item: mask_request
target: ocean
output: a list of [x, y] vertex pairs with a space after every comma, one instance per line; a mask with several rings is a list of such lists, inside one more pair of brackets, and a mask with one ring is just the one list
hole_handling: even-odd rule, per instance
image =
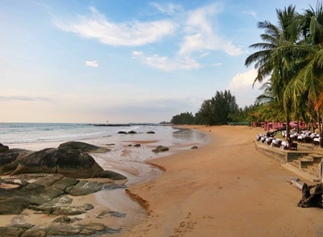
[[62, 143], [68, 141], [80, 141], [105, 138], [107, 142], [114, 142], [125, 138], [124, 134], [119, 134], [120, 130], [127, 133], [130, 131], [135, 131], [134, 136], [139, 139], [151, 138], [153, 135], [147, 135], [147, 131], [153, 131], [158, 139], [165, 145], [172, 145], [198, 143], [205, 143], [206, 136], [202, 134], [189, 129], [178, 129], [171, 126], [149, 125], [134, 124], [115, 126], [98, 126], [94, 124], [66, 123], [0, 123], [0, 143], [10, 146], [13, 145], [18, 146], [19, 149], [26, 145], [41, 143]]

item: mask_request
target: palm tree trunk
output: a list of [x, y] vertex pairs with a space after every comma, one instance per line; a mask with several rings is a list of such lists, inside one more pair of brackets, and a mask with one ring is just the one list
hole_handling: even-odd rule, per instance
[[318, 116], [318, 125], [320, 137], [320, 146], [322, 149], [323, 145], [323, 137], [322, 126], [322, 122], [321, 124], [322, 119], [319, 115], [319, 112], [317, 112]]
[[290, 148], [292, 144], [292, 142], [290, 138], [290, 129], [289, 125], [290, 121], [289, 113], [287, 111], [286, 116], [286, 140], [288, 141], [289, 145]]

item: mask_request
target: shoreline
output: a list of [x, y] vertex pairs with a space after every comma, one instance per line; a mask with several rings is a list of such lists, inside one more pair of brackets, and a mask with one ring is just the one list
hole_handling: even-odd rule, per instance
[[[111, 137], [107, 138], [105, 137], [94, 139], [86, 139], [77, 140], [84, 142], [111, 149], [111, 152], [103, 153], [89, 153], [98, 163], [103, 168], [126, 175], [128, 178], [125, 185], [131, 186], [140, 183], [146, 183], [161, 175], [165, 170], [162, 166], [156, 165], [150, 161], [157, 157], [165, 157], [187, 149], [193, 144], [195, 145], [200, 143], [193, 142], [181, 143], [170, 141], [162, 133], [155, 136], [143, 134], [130, 135], [117, 137], [115, 139], [115, 143], [108, 143], [115, 138]], [[84, 214], [73, 216], [69, 216], [80, 218], [79, 224], [96, 223], [102, 223], [114, 229], [122, 228], [121, 233], [115, 233], [114, 236], [122, 236], [141, 222], [146, 219], [148, 203], [144, 200], [132, 193], [127, 189], [103, 191], [79, 197], [72, 197], [73, 200], [72, 205], [81, 205], [84, 203], [91, 203], [95, 208]], [[47, 225], [58, 216], [50, 216], [34, 214], [31, 210], [26, 210], [18, 215], [1, 215], [0, 220], [1, 226], [12, 224], [17, 222], [24, 223]], [[59, 141], [55, 142], [29, 143], [20, 145], [11, 144], [9, 148], [19, 148], [34, 151], [50, 147], [58, 147], [62, 142]], [[169, 146], [171, 151], [158, 154], [153, 153], [151, 150], [160, 144]], [[115, 211], [125, 216], [121, 218], [108, 216], [104, 216], [104, 219], [98, 219], [99, 214], [108, 211]], [[140, 144], [139, 148], [134, 146]]]

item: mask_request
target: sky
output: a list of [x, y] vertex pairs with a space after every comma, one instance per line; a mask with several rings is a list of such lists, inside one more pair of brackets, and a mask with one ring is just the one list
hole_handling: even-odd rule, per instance
[[157, 123], [171, 120], [173, 116], [181, 113], [190, 112], [194, 115], [200, 108], [204, 100], [211, 99], [219, 91], [229, 90], [236, 99], [237, 104], [242, 108], [253, 104], [256, 98], [261, 92], [259, 83], [252, 86], [257, 73], [253, 66], [246, 67], [244, 61], [253, 52], [249, 46], [260, 41], [261, 30], [257, 28], [257, 23], [264, 20], [277, 23], [276, 9], [282, 9], [292, 4], [300, 14], [311, 6], [315, 8], [317, 0], [273, 0], [269, 1], [251, 0], [176, 0], [172, 1], [152, 0], [0, 0], [0, 122], [47, 122], [90, 123]]

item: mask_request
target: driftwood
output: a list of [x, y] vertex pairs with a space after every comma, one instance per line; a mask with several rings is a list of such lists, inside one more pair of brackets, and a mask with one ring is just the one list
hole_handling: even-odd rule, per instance
[[[322, 208], [322, 203], [323, 185], [321, 184], [311, 185], [307, 185], [305, 182], [302, 187], [302, 197], [300, 201], [298, 202], [298, 206], [301, 207], [305, 208], [310, 207], [318, 207]], [[311, 194], [310, 190], [313, 188], [315, 188], [313, 193]]]

